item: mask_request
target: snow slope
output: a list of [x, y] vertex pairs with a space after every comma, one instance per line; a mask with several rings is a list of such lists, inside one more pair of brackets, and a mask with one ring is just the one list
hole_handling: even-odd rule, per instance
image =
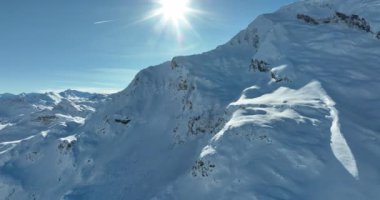
[[[80, 126], [58, 134], [50, 134], [48, 129], [39, 136], [10, 139], [6, 145], [19, 144], [0, 155], [0, 199], [122, 199], [151, 200], [191, 199], [377, 199], [380, 194], [380, 120], [378, 113], [380, 106], [380, 27], [380, 0], [338, 0], [322, 1], [310, 0], [297, 2], [282, 8], [275, 13], [262, 15], [227, 43], [211, 51], [197, 55], [176, 57], [171, 61], [141, 71], [124, 91], [115, 94]], [[51, 110], [68, 110], [71, 114], [81, 106], [71, 101], [59, 101], [63, 106]], [[11, 121], [1, 122], [4, 131], [11, 128], [20, 126]], [[61, 114], [59, 118], [66, 119], [67, 114]], [[15, 113], [9, 110], [8, 115]]]
[[15, 147], [18, 143], [29, 140], [38, 135], [45, 137], [52, 132], [63, 134], [71, 131], [84, 124], [85, 118], [95, 111], [97, 107], [103, 103], [107, 99], [107, 95], [93, 94], [69, 90], [59, 93], [53, 93], [53, 92], [41, 94], [34, 93], [17, 95], [5, 94], [0, 96], [0, 155]]

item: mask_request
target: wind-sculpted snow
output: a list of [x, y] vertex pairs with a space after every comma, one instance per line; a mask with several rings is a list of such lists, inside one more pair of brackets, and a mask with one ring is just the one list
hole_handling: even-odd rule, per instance
[[[325, 92], [318, 82], [313, 82], [298, 90], [293, 90], [285, 88], [280, 88], [273, 93], [264, 95], [253, 99], [248, 99], [244, 96], [238, 101], [229, 105], [233, 107], [245, 107], [244, 110], [235, 111], [233, 118], [225, 125], [228, 127], [240, 126], [246, 123], [251, 123], [263, 126], [268, 126], [274, 121], [286, 119], [292, 119], [299, 123], [304, 123], [305, 121], [309, 121], [314, 124], [318, 123], [318, 119], [306, 117], [300, 114], [293, 109], [295, 107], [304, 107], [318, 109], [324, 109], [329, 111], [332, 121], [330, 131], [331, 129], [331, 147], [333, 152], [336, 157], [355, 178], [358, 178], [358, 172], [355, 160], [349, 147], [343, 135], [340, 130], [339, 118], [337, 109], [335, 107], [335, 103]], [[241, 115], [241, 112], [265, 113], [266, 114], [246, 115]]]
[[248, 199], [375, 199], [379, 197], [380, 173], [380, 120], [378, 116], [380, 105], [380, 41], [376, 35], [380, 30], [379, 1], [341, 0], [318, 1], [310, 0], [297, 2], [285, 7], [274, 13], [262, 15], [228, 42], [211, 51], [197, 55], [174, 57], [172, 61], [142, 70], [125, 90], [107, 97], [84, 94], [69, 90], [63, 93], [34, 94], [25, 96], [0, 95], [0, 199], [62, 199], [66, 200], [99, 199], [169, 200]]

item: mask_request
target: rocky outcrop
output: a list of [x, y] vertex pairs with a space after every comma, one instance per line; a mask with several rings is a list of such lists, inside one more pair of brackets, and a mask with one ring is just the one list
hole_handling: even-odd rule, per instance
[[317, 19], [305, 14], [297, 14], [297, 19], [301, 20], [308, 24], [314, 25], [327, 24], [333, 24], [342, 23], [347, 25], [350, 27], [358, 29], [364, 31], [368, 33], [373, 33], [371, 29], [371, 27], [369, 23], [366, 19], [355, 14], [347, 14], [340, 12], [336, 11], [334, 16], [330, 17]]

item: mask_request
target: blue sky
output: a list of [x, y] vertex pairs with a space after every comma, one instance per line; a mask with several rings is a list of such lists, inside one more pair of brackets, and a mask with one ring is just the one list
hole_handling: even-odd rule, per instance
[[2, 0], [0, 6], [0, 93], [17, 93], [26, 92], [57, 91], [67, 89], [75, 89], [100, 92], [112, 92], [120, 90], [126, 87], [138, 71], [146, 67], [164, 62], [177, 55], [185, 55], [204, 52], [226, 42], [238, 32], [243, 29], [259, 14], [275, 11], [280, 7], [295, 0], [191, 0], [189, 6], [203, 12], [186, 15], [192, 29], [181, 25], [182, 40], [178, 41], [173, 27], [169, 24], [164, 27], [159, 23], [160, 17], [143, 20], [151, 11], [157, 9], [160, 5], [152, 0], [35, 0], [31, 1], [11, 0]]

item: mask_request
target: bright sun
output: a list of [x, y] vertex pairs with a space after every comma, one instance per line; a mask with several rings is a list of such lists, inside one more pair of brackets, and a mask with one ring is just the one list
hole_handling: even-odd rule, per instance
[[144, 20], [155, 18], [159, 18], [159, 22], [156, 26], [156, 30], [162, 31], [168, 27], [168, 24], [171, 24], [172, 30], [174, 30], [177, 36], [177, 40], [183, 40], [183, 35], [182, 33], [184, 28], [191, 29], [194, 33], [194, 31], [188, 19], [187, 18], [191, 15], [197, 14], [201, 12], [190, 7], [190, 0], [155, 0], [157, 8], [152, 11]]
[[186, 18], [186, 13], [187, 15], [190, 10], [189, 5], [189, 0], [160, 0], [159, 3], [161, 6], [158, 11], [160, 15], [162, 15], [166, 20], [170, 20], [175, 23], [181, 20], [185, 20]]

